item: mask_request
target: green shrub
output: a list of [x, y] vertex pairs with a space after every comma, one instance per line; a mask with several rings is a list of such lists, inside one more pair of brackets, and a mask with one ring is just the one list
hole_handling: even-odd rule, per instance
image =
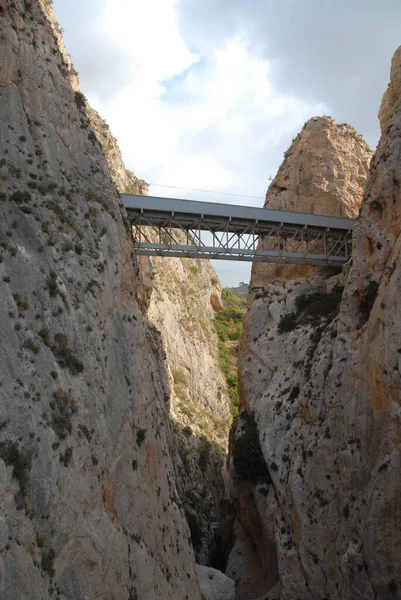
[[55, 556], [55, 552], [52, 548], [48, 550], [47, 550], [42, 553], [41, 560], [41, 569], [52, 577], [54, 574], [54, 568], [53, 568]]
[[227, 340], [236, 341], [240, 338], [243, 328], [243, 320], [246, 310], [246, 301], [234, 295], [232, 291], [228, 288], [224, 288], [222, 292], [222, 299], [225, 307], [217, 313], [215, 317], [214, 324], [216, 332], [219, 338], [219, 365], [226, 379], [229, 394], [231, 402], [231, 411], [233, 418], [238, 415], [239, 398], [238, 393], [237, 362], [238, 344], [229, 344]]
[[225, 307], [216, 314], [214, 323], [216, 331], [220, 340], [224, 342], [228, 339], [233, 340], [239, 339], [242, 332], [243, 320], [246, 309], [246, 305], [245, 301], [238, 298], [227, 288], [225, 288], [222, 293], [222, 297]]
[[40, 348], [39, 344], [36, 343], [34, 339], [30, 338], [27, 338], [24, 343], [24, 347], [30, 350], [36, 354], [39, 352]]
[[89, 442], [90, 442], [92, 438], [92, 434], [89, 430], [87, 426], [84, 424], [80, 424], [79, 423], [78, 428], [84, 435]]
[[199, 265], [193, 265], [189, 267], [189, 268], [192, 274], [199, 275], [201, 272], [201, 266]]
[[18, 204], [24, 204], [31, 201], [31, 196], [30, 192], [26, 191], [22, 192], [23, 191], [17, 191], [15, 192], [9, 196], [9, 200], [12, 201], [16, 202]]
[[18, 315], [21, 319], [25, 316], [25, 312], [29, 307], [29, 303], [27, 299], [27, 298], [20, 296], [20, 294], [16, 293], [17, 294], [13, 294], [13, 298], [18, 308]]
[[53, 191], [57, 188], [57, 183], [56, 183], [52, 181], [42, 181], [37, 187], [38, 191], [43, 195], [45, 195]]
[[66, 214], [61, 205], [58, 201], [54, 200], [47, 200], [45, 203], [46, 208], [54, 213], [59, 219], [61, 223], [66, 223], [72, 227], [74, 227], [74, 224], [72, 218]]
[[72, 447], [67, 447], [64, 453], [60, 454], [59, 459], [61, 463], [63, 463], [64, 466], [67, 467], [71, 459], [73, 452], [73, 451]]
[[232, 341], [239, 340], [242, 334], [243, 329], [243, 325], [242, 322], [238, 324], [235, 329], [228, 332], [228, 339], [230, 339]]
[[43, 327], [38, 333], [39, 336], [47, 347], [50, 343], [50, 332], [48, 328], [47, 327]]
[[219, 363], [220, 367], [225, 375], [228, 376], [229, 370], [229, 353], [228, 349], [226, 345], [220, 342], [218, 345], [219, 353]]
[[231, 403], [231, 413], [234, 418], [238, 415], [239, 400], [238, 389], [238, 379], [236, 367], [233, 367], [230, 361], [230, 353], [225, 343], [219, 342], [219, 365], [222, 371], [225, 376], [229, 394]]
[[75, 400], [71, 393], [58, 390], [53, 393], [53, 397], [49, 404], [52, 410], [51, 419], [51, 425], [57, 435], [61, 439], [63, 439], [72, 432], [72, 422], [71, 420], [77, 409]]
[[209, 463], [212, 446], [211, 442], [204, 437], [200, 437], [199, 454], [199, 465], [203, 473], [206, 469]]
[[80, 91], [76, 91], [75, 94], [75, 98], [74, 98], [76, 105], [79, 110], [81, 110], [86, 107], [86, 99], [85, 95], [81, 92]]
[[50, 271], [49, 274], [46, 279], [46, 284], [49, 291], [49, 295], [52, 297], [56, 297], [58, 292], [57, 277], [57, 273], [56, 275], [55, 271]]
[[70, 372], [74, 375], [78, 374], [82, 372], [84, 368], [83, 364], [78, 358], [74, 356], [71, 350], [68, 346], [68, 339], [66, 335], [62, 333], [57, 333], [54, 338], [54, 344], [51, 348], [60, 365], [64, 368], [69, 368]]
[[187, 385], [187, 380], [185, 375], [182, 371], [178, 370], [172, 370], [172, 373], [175, 386], [176, 385]]
[[24, 497], [26, 495], [28, 483], [28, 475], [31, 468], [31, 455], [25, 453], [20, 451], [16, 443], [12, 442], [0, 442], [0, 458], [2, 458], [7, 466], [13, 466], [13, 477], [18, 481], [21, 493]]
[[233, 450], [233, 461], [236, 472], [243, 480], [248, 481], [253, 484], [264, 483], [271, 483], [271, 479], [268, 468], [265, 461], [260, 447], [259, 436], [256, 422], [253, 415], [249, 413], [242, 413], [242, 417], [246, 420], [242, 430], [241, 435], [235, 442]]

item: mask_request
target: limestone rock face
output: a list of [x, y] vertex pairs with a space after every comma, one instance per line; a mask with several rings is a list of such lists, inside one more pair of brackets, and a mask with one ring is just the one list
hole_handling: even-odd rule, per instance
[[378, 115], [382, 132], [383, 132], [386, 124], [392, 113], [393, 107], [401, 95], [401, 45], [395, 52], [391, 63], [390, 78], [390, 83], [383, 96], [382, 101]]
[[[139, 267], [135, 272], [138, 282], [136, 297], [141, 308], [149, 320], [160, 333], [168, 366], [171, 393], [170, 414], [174, 427], [172, 450], [177, 479], [178, 490], [190, 528], [191, 536], [198, 562], [208, 564], [215, 550], [215, 542], [212, 524], [219, 520], [219, 499], [223, 491], [222, 469], [224, 452], [227, 447], [228, 433], [231, 419], [226, 381], [219, 366], [218, 351], [218, 340], [213, 325], [214, 313], [222, 308], [221, 287], [210, 261], [191, 259], [140, 257]], [[120, 193], [147, 193], [147, 184], [125, 168], [118, 146], [107, 125], [93, 109], [88, 106], [86, 111], [91, 128], [95, 132], [106, 158], [114, 181]]]
[[178, 494], [170, 450], [173, 440], [169, 415], [169, 385], [160, 335], [144, 319], [135, 300], [138, 290], [129, 227], [97, 136], [86, 113], [87, 106], [76, 90], [76, 77], [63, 46], [51, 8], [46, 2], [0, 1], [0, 279], [0, 597], [5, 600], [39, 600], [57, 597], [63, 600], [126, 598], [151, 599], [200, 599], [190, 535]]
[[224, 575], [221, 571], [208, 567], [198, 565], [196, 567], [199, 580], [202, 597], [202, 600], [235, 600], [235, 585], [233, 580]]
[[[173, 402], [172, 413], [180, 418], [185, 425], [192, 425], [199, 436], [204, 432], [200, 424], [193, 420], [193, 414], [185, 420], [185, 394], [178, 392], [178, 388], [183, 385], [196, 401], [198, 410], [203, 411], [205, 420], [213, 418], [229, 422], [230, 414], [225, 379], [218, 365], [217, 352], [217, 337], [212, 326], [214, 310], [210, 300], [211, 296], [218, 298], [221, 307], [221, 288], [217, 281], [216, 275], [209, 261], [177, 259], [168, 259], [156, 258], [151, 260], [153, 265], [153, 291], [148, 313], [148, 317], [162, 333], [174, 384], [174, 373], [181, 372], [175, 376], [175, 392], [177, 407]], [[227, 437], [226, 433], [221, 437], [216, 429], [214, 441], [225, 444]], [[211, 435], [214, 431], [211, 425]]]
[[267, 192], [265, 207], [277, 209], [345, 217], [355, 217], [359, 210], [361, 195], [366, 179], [372, 152], [360, 134], [352, 127], [346, 124], [338, 124], [329, 117], [313, 117], [306, 123], [285, 154], [285, 159], [278, 171]]
[[214, 551], [214, 535], [211, 524], [219, 520], [219, 500], [224, 490], [222, 472], [231, 418], [226, 381], [219, 366], [218, 341], [213, 325], [214, 314], [221, 306], [221, 287], [209, 260], [152, 258], [152, 278], [153, 289], [147, 313], [149, 319], [161, 333], [169, 367], [171, 391], [171, 416], [173, 421], [176, 445], [175, 462], [180, 495], [187, 515], [198, 563], [209, 564]]
[[[329, 117], [314, 117], [306, 123], [285, 154], [284, 160], [266, 194], [265, 208], [353, 218], [357, 216], [369, 168], [372, 152], [360, 134], [353, 128], [346, 124], [338, 124]], [[255, 264], [252, 271], [252, 285], [259, 285], [277, 277], [288, 279], [310, 275], [316, 272], [316, 267], [295, 265]]]
[[[399, 528], [400, 496], [401, 399], [400, 344], [401, 312], [399, 300], [401, 285], [400, 255], [401, 177], [401, 99], [399, 94], [394, 100], [379, 146], [373, 158], [354, 235], [352, 264], [336, 275], [317, 270], [309, 277], [293, 276], [273, 281], [270, 272], [265, 282], [260, 271], [256, 271], [257, 286], [250, 286], [249, 309], [240, 355], [240, 374], [243, 412], [231, 435], [230, 477], [228, 487], [235, 527], [241, 527], [251, 541], [242, 548], [243, 555], [256, 547], [263, 574], [269, 579], [264, 593], [248, 591], [248, 598], [278, 598], [285, 600], [324, 598], [336, 600], [401, 598], [401, 560]], [[234, 459], [238, 440], [245, 437], [244, 417], [253, 413], [257, 425], [260, 447], [268, 472], [256, 473], [252, 483], [240, 477]], [[274, 546], [277, 556], [276, 568], [266, 561], [265, 551], [268, 544]], [[397, 50], [392, 66], [392, 73], [399, 73], [401, 55]], [[237, 586], [237, 595], [241, 593], [246, 576], [245, 569]], [[251, 498], [243, 507], [244, 494]], [[261, 529], [256, 536], [255, 522]]]

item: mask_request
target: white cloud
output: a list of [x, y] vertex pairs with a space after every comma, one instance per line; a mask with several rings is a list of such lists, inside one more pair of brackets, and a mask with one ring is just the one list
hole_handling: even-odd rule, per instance
[[103, 32], [124, 54], [125, 58], [129, 57], [130, 73], [130, 82], [119, 89], [104, 103], [96, 93], [89, 94], [89, 98], [102, 115], [108, 120], [123, 150], [124, 157], [140, 175], [145, 175], [151, 169], [167, 160], [178, 150], [178, 133], [177, 124], [170, 119], [168, 106], [161, 101], [166, 92], [162, 82], [182, 73], [199, 59], [190, 53], [179, 34], [177, 26], [174, 0], [148, 0], [144, 2], [137, 0], [106, 0], [103, 16]]
[[233, 174], [227, 169], [217, 164], [213, 157], [205, 154], [194, 154], [187, 156], [177, 155], [172, 157], [165, 165], [160, 165], [157, 180], [168, 186], [178, 185], [189, 190], [195, 188], [204, 188], [214, 190], [223, 189], [227, 189], [233, 180]]
[[[143, 42], [143, 36], [131, 40], [129, 49], [133, 57], [134, 81], [115, 93], [108, 103], [103, 103], [96, 97], [90, 98], [101, 113], [105, 115], [118, 139], [125, 159], [137, 173], [155, 183], [219, 190], [246, 191], [251, 182], [243, 182], [243, 173], [252, 169], [250, 158], [254, 152], [269, 144], [277, 145], [294, 127], [294, 123], [301, 124], [313, 111], [303, 102], [290, 97], [282, 97], [271, 87], [268, 62], [254, 56], [240, 40], [231, 40], [198, 61], [183, 44], [174, 21], [164, 39], [165, 55], [170, 55], [169, 67], [170, 77], [166, 79], [167, 68], [157, 64], [155, 57], [139, 52]], [[267, 173], [260, 173], [251, 180], [258, 181], [258, 193], [263, 194], [268, 178]], [[147, 10], [143, 16], [145, 23], [137, 22], [139, 29], [146, 29]], [[174, 0], [164, 0], [163, 5], [174, 9]], [[110, 30], [118, 32], [115, 24]], [[281, 122], [277, 133], [276, 123]]]
[[191, 66], [198, 59], [188, 49], [182, 39], [178, 30], [175, 0], [111, 0], [107, 0], [103, 20], [105, 32], [130, 55], [133, 62], [133, 72], [144, 80], [150, 83], [160, 82], [180, 73]]
[[211, 126], [229, 137], [236, 137], [238, 141], [243, 134], [256, 124], [264, 127], [268, 121], [272, 123], [283, 117], [289, 126], [293, 128], [294, 122], [303, 118], [310, 108], [307, 104], [297, 99], [280, 95], [272, 86], [269, 79], [269, 65], [267, 61], [254, 56], [242, 41], [230, 40], [224, 47], [216, 49], [208, 56], [205, 66], [200, 70], [196, 66], [190, 70], [181, 85], [182, 100], [178, 108], [184, 121], [190, 130], [200, 131]]

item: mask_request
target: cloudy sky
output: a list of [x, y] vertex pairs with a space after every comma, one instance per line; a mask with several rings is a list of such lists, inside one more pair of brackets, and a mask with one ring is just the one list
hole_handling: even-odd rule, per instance
[[[282, 161], [283, 153], [309, 117], [321, 114], [330, 115], [338, 121], [351, 123], [374, 148], [379, 138], [377, 115], [381, 97], [388, 83], [390, 58], [401, 41], [401, 0], [219, 0], [54, 0], [53, 6], [64, 33], [65, 44], [81, 77], [81, 88], [91, 103], [108, 122], [117, 139], [128, 167], [152, 184], [149, 194], [261, 206], [268, 183]], [[249, 264], [216, 262], [215, 267], [224, 285], [234, 285], [249, 278]], [[241, 197], [193, 192], [189, 188], [237, 194]], [[182, 191], [158, 186], [185, 187]]]

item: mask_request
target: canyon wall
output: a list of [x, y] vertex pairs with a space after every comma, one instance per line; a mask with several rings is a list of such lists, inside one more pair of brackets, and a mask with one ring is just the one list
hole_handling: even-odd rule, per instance
[[[355, 129], [346, 124], [338, 124], [329, 117], [314, 117], [307, 122], [294, 140], [284, 156], [284, 160], [266, 193], [265, 208], [302, 212], [349, 218], [355, 218], [358, 214], [364, 186], [367, 178], [372, 151]], [[283, 280], [310, 275], [322, 270], [309, 265], [286, 265], [265, 263], [254, 267], [252, 273], [252, 285], [263, 284], [277, 277]]]
[[[168, 367], [170, 390], [170, 417], [173, 423], [173, 443], [171, 448], [179, 493], [190, 529], [192, 541], [198, 562], [209, 565], [216, 550], [215, 543], [216, 525], [219, 520], [219, 501], [223, 491], [222, 472], [231, 420], [230, 405], [226, 380], [219, 365], [218, 339], [215, 331], [214, 314], [222, 308], [221, 285], [210, 262], [205, 260], [151, 257], [141, 257], [135, 272], [138, 282], [137, 299], [144, 314], [160, 333]], [[107, 160], [111, 175], [120, 193], [146, 194], [148, 186], [125, 167], [117, 143], [105, 121], [85, 102], [84, 112], [90, 126], [95, 133]]]
[[169, 381], [159, 333], [145, 321], [135, 299], [140, 293], [129, 226], [98, 137], [86, 112], [86, 101], [77, 89], [77, 78], [64, 48], [50, 5], [43, 0], [36, 2], [0, 0], [0, 133], [0, 274], [1, 278], [0, 411], [0, 595], [3, 600], [82, 599], [196, 599], [200, 598], [190, 537], [178, 491], [170, 449], [174, 444], [169, 412]]
[[[231, 433], [228, 493], [225, 534], [232, 547], [226, 574], [237, 575], [237, 598], [323, 599], [401, 598], [399, 534], [400, 504], [400, 405], [401, 395], [399, 290], [401, 285], [398, 253], [400, 246], [401, 115], [400, 64], [401, 53], [398, 49], [392, 63], [392, 83], [384, 98], [385, 108], [381, 110], [383, 133], [368, 174], [370, 151], [349, 126], [339, 126], [327, 118], [310, 120], [295, 140], [267, 194], [266, 206], [275, 206], [281, 193], [288, 202], [293, 190], [309, 190], [311, 176], [321, 188], [334, 190], [332, 214], [356, 214], [359, 196], [363, 206], [354, 231], [353, 260], [341, 273], [315, 268], [306, 274], [302, 268], [287, 266], [281, 272], [275, 267], [256, 265], [252, 273], [246, 325], [240, 355], [241, 404], [242, 412]], [[340, 178], [331, 158], [319, 178], [311, 167], [297, 171], [297, 149], [308, 144], [307, 156], [320, 154], [329, 138], [337, 137], [344, 173], [354, 173]], [[312, 196], [302, 195], [286, 208], [316, 212], [321, 192], [312, 190]], [[258, 468], [250, 475], [244, 474], [244, 449], [253, 451]], [[281, 179], [295, 170], [295, 176], [286, 180], [287, 191]], [[308, 173], [306, 185], [303, 181], [304, 172]]]
[[174, 463], [176, 467], [179, 493], [185, 508], [198, 563], [209, 564], [216, 553], [215, 536], [218, 532], [220, 498], [224, 490], [222, 474], [231, 421], [230, 404], [226, 381], [219, 364], [218, 340], [213, 323], [215, 312], [221, 309], [221, 286], [209, 261], [190, 259], [176, 259], [154, 258], [152, 262], [152, 277], [153, 289], [147, 314], [149, 319], [161, 333], [169, 367], [171, 391], [171, 417], [174, 423], [175, 443]]

